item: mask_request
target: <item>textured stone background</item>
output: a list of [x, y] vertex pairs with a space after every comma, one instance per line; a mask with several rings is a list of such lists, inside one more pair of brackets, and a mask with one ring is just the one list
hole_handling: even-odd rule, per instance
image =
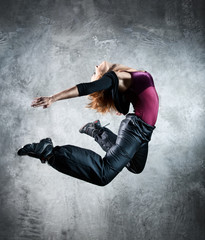
[[[0, 0], [0, 117], [0, 144], [1, 155], [0, 166], [0, 239], [7, 240], [41, 239], [60, 240], [70, 239], [101, 240], [114, 239], [165, 240], [205, 240], [205, 183], [204, 179], [205, 167], [205, 130], [204, 126], [205, 114], [205, 92], [204, 88], [205, 64], [205, 2], [201, 0], [168, 0], [164, 1], [140, 0], [61, 0]], [[134, 68], [147, 70], [152, 74], [160, 100], [159, 115], [150, 145], [147, 165], [143, 173], [139, 175], [132, 174], [125, 169], [107, 186], [100, 187], [63, 175], [47, 165], [43, 165], [36, 159], [16, 156], [16, 150], [24, 144], [37, 141], [45, 137], [51, 137], [55, 145], [71, 144], [91, 149], [104, 155], [97, 143], [87, 136], [79, 134], [78, 129], [86, 122], [100, 118], [103, 125], [111, 121], [110, 128], [116, 133], [122, 117], [111, 115], [102, 116], [84, 107], [87, 101], [86, 97], [56, 102], [48, 109], [37, 108], [33, 109], [30, 105], [34, 97], [51, 95], [81, 82], [89, 81], [95, 65], [104, 60], [124, 64]]]

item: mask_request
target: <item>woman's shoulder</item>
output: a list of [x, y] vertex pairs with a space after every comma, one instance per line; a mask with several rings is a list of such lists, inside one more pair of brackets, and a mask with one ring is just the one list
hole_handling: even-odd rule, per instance
[[131, 86], [134, 79], [133, 73], [139, 72], [146, 73], [146, 71], [145, 70], [141, 70], [129, 69], [130, 70], [118, 71], [114, 71], [118, 78], [119, 82], [119, 89], [122, 93], [123, 92], [129, 89]]
[[122, 71], [124, 72], [114, 71], [118, 78], [119, 82], [119, 91], [123, 92], [125, 91], [131, 86], [132, 82], [132, 75], [128, 72]]
[[127, 70], [125, 71], [126, 70], [122, 71], [114, 71], [115, 73], [118, 77], [118, 78], [123, 79], [127, 80], [125, 79], [131, 79], [132, 77], [132, 73], [139, 72], [147, 72], [144, 70], [135, 70], [133, 69], [128, 71]]

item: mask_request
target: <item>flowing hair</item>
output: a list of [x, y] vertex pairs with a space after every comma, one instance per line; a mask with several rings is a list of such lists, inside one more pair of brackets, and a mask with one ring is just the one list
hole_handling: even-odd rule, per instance
[[[109, 92], [105, 90], [100, 90], [102, 91], [95, 92], [88, 95], [88, 98], [90, 101], [86, 107], [91, 109], [95, 109], [98, 112], [104, 114], [109, 112], [112, 113], [115, 111], [116, 112], [117, 110], [113, 101], [112, 96]], [[99, 80], [102, 76], [102, 75], [97, 79], [95, 80]]]
[[[109, 91], [103, 90], [89, 94], [88, 97], [89, 101], [90, 99], [90, 103], [85, 107], [88, 108], [97, 110], [97, 112], [104, 114], [109, 112], [111, 113], [116, 112], [118, 111], [115, 106], [114, 102], [110, 93], [107, 92]], [[117, 64], [113, 64], [111, 68], [103, 74], [99, 76], [96, 80], [98, 80], [107, 72], [113, 71], [120, 72], [122, 71], [133, 72], [133, 69], [122, 65]], [[137, 70], [140, 71], [144, 71], [142, 70]]]

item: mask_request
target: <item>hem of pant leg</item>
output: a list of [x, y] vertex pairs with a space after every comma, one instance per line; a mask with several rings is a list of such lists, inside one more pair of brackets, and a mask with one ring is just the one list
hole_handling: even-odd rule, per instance
[[55, 160], [55, 155], [52, 155], [47, 161], [48, 164], [52, 166], [54, 164]]

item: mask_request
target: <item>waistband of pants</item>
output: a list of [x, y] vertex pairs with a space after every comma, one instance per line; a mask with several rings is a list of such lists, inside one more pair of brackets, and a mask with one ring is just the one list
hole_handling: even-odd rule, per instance
[[135, 118], [139, 121], [141, 121], [144, 125], [153, 130], [157, 127], [155, 126], [153, 126], [143, 121], [143, 120], [133, 113], [128, 113], [126, 116], [126, 118]]
[[139, 135], [142, 139], [146, 141], [150, 141], [151, 139], [151, 138], [153, 131], [156, 127], [157, 126], [154, 126], [150, 125], [143, 121], [143, 120], [133, 113], [130, 113], [126, 115], [126, 119], [129, 119], [132, 123], [135, 128], [136, 128]]

